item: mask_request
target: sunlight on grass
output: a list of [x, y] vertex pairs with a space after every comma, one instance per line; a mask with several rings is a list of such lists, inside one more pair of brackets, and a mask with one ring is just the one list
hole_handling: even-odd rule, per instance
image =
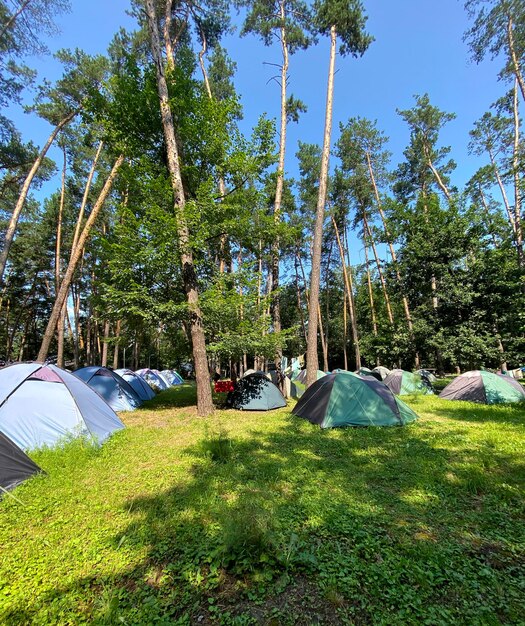
[[290, 414], [290, 408], [264, 413], [220, 410], [206, 420], [195, 416], [193, 385], [185, 385], [160, 394], [137, 412], [121, 414], [127, 426], [99, 449], [74, 442], [57, 451], [42, 451], [33, 456], [48, 475], [34, 478], [15, 491], [24, 506], [7, 497], [0, 502], [0, 536], [3, 560], [0, 570], [0, 622], [8, 624], [91, 623], [106, 624], [197, 623], [197, 617], [220, 624], [266, 623], [278, 614], [278, 623], [469, 624], [519, 623], [525, 619], [525, 580], [518, 574], [525, 566], [525, 408], [521, 407], [488, 407], [443, 401], [433, 397], [415, 397], [409, 402], [422, 419], [406, 428], [322, 430]]

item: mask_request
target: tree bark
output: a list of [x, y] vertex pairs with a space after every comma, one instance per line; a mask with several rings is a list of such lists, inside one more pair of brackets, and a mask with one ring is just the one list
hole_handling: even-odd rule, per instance
[[330, 32], [330, 53], [327, 92], [325, 123], [318, 198], [314, 233], [310, 287], [310, 297], [308, 321], [307, 366], [307, 372], [306, 387], [316, 382], [318, 365], [317, 338], [318, 325], [317, 320], [319, 302], [320, 282], [320, 267], [324, 216], [327, 191], [332, 121], [336, 44], [337, 35], [335, 26], [332, 26]]
[[19, 218], [29, 191], [30, 186], [47, 152], [60, 130], [71, 121], [78, 111], [75, 111], [70, 113], [60, 121], [51, 134], [43, 148], [39, 154], [25, 180], [23, 185], [8, 226], [5, 236], [4, 247], [0, 254], [0, 281], [2, 281], [10, 248], [13, 241]]
[[378, 333], [377, 322], [375, 310], [374, 300], [371, 280], [369, 264], [369, 259], [368, 255], [366, 237], [363, 241], [364, 246], [365, 262], [366, 266], [367, 280], [369, 299], [371, 311], [371, 317], [373, 330], [373, 334], [377, 337]]
[[118, 369], [119, 347], [119, 341], [121, 329], [121, 320], [117, 320], [116, 324], [115, 335], [115, 339], [113, 359], [113, 369]]
[[516, 53], [513, 32], [513, 24], [512, 17], [509, 16], [507, 23], [507, 38], [509, 46], [509, 50], [516, 78], [518, 82], [522, 96], [525, 102], [525, 84]]
[[[60, 286], [61, 274], [62, 269], [61, 264], [62, 226], [65, 198], [65, 189], [67, 162], [67, 157], [65, 148], [63, 148], [63, 164], [61, 182], [61, 192], [57, 225], [55, 256], [55, 294], [57, 294]], [[57, 366], [64, 369], [64, 327], [66, 308], [65, 302], [59, 317], [57, 328]]]
[[370, 241], [379, 276], [385, 300], [388, 318], [391, 325], [394, 325], [394, 319], [390, 301], [384, 276], [371, 230], [369, 226], [365, 211], [363, 211], [363, 222], [365, 233], [368, 237]]
[[514, 220], [516, 244], [519, 268], [523, 269], [525, 264], [523, 249], [523, 236], [521, 220], [521, 195], [520, 162], [520, 124], [518, 108], [518, 80], [516, 77], [514, 86], [513, 103], [514, 137], [512, 170], [514, 186]]
[[179, 246], [181, 254], [183, 284], [186, 294], [189, 310], [194, 362], [197, 386], [197, 411], [200, 416], [206, 416], [213, 412], [213, 406], [202, 315], [199, 304], [197, 280], [189, 238], [189, 229], [184, 215], [185, 203], [185, 198], [180, 169], [179, 156], [173, 117], [169, 100], [168, 88], [165, 76], [156, 14], [153, 0], [145, 0], [145, 4], [152, 54], [156, 69], [158, 95], [166, 148], [168, 163], [174, 198], [174, 207], [178, 220], [178, 228]]
[[74, 274], [83, 252], [84, 247], [89, 236], [92, 227], [110, 191], [119, 170], [125, 158], [121, 155], [117, 159], [107, 179], [79, 237], [75, 249], [72, 249], [71, 257], [54, 304], [53, 308], [42, 342], [38, 355], [37, 360], [41, 362], [45, 361], [63, 305], [66, 301], [67, 296]]
[[106, 319], [104, 323], [104, 334], [102, 348], [102, 353], [101, 364], [103, 367], [107, 367], [108, 355], [108, 346], [110, 327], [110, 322]]
[[356, 369], [361, 369], [361, 362], [359, 340], [355, 310], [355, 306], [351, 281], [351, 277], [348, 275], [345, 256], [338, 229], [337, 224], [333, 216], [332, 215], [332, 220], [342, 263], [344, 280], [347, 296], [351, 324], [355, 355]]

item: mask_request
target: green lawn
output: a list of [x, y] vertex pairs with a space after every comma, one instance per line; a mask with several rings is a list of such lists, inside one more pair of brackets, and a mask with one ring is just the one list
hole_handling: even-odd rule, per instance
[[98, 450], [74, 444], [62, 450], [32, 455], [49, 475], [31, 480], [14, 492], [22, 504], [7, 496], [0, 503], [0, 624], [269, 624], [418, 624], [525, 624], [525, 408], [517, 406], [487, 407], [423, 397], [408, 401], [422, 419], [406, 428], [323, 430], [290, 415], [290, 408], [266, 413], [219, 411], [209, 420], [196, 417], [193, 387], [187, 385], [162, 393], [144, 409], [122, 416], [128, 427]]

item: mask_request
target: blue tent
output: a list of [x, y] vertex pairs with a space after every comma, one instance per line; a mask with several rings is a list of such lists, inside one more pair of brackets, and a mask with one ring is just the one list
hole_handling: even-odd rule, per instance
[[136, 373], [140, 376], [154, 389], [160, 391], [164, 390], [169, 388], [169, 383], [162, 377], [158, 371], [146, 368], [137, 370]]
[[90, 387], [74, 375], [53, 365], [44, 365], [40, 363], [18, 363], [0, 369], [0, 430], [19, 447], [24, 450], [54, 445], [61, 440], [77, 436], [85, 436], [100, 444], [113, 432], [124, 428], [123, 424], [110, 406]]
[[181, 376], [174, 370], [164, 370], [160, 372], [160, 373], [164, 379], [166, 379], [170, 384], [172, 386], [183, 384], [183, 380]]
[[134, 410], [142, 404], [142, 401], [131, 385], [115, 372], [105, 367], [97, 366], [90, 366], [75, 370], [74, 375], [81, 379], [93, 389], [116, 411], [127, 411]]
[[114, 370], [116, 374], [122, 377], [135, 391], [141, 400], [145, 401], [155, 397], [155, 393], [145, 380], [133, 371], [128, 369], [120, 369]]

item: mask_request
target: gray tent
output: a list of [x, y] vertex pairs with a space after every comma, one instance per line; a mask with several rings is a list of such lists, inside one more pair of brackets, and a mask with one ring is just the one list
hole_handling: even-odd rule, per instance
[[0, 431], [0, 486], [1, 490], [6, 490], [11, 489], [18, 485], [33, 475], [42, 471], [20, 448]]
[[242, 378], [237, 381], [234, 391], [230, 392], [225, 403], [232, 408], [240, 410], [257, 410], [264, 411], [284, 407], [286, 406], [286, 401], [279, 389], [264, 375], [252, 374]]
[[105, 367], [99, 366], [89, 366], [73, 371], [74, 375], [81, 379], [93, 389], [116, 411], [130, 411], [136, 409], [142, 404], [142, 400], [130, 384], [115, 372]]
[[40, 363], [17, 363], [0, 369], [0, 430], [19, 447], [24, 450], [54, 445], [61, 440], [73, 437], [84, 436], [92, 439], [97, 443], [101, 443], [113, 432], [125, 427], [113, 410], [97, 393], [81, 380], [72, 374], [53, 365], [44, 365]]
[[525, 401], [525, 389], [514, 379], [510, 377], [486, 371], [473, 370], [456, 377], [449, 385], [447, 385], [439, 395], [440, 398], [451, 400], [459, 400], [491, 404], [519, 402]]

